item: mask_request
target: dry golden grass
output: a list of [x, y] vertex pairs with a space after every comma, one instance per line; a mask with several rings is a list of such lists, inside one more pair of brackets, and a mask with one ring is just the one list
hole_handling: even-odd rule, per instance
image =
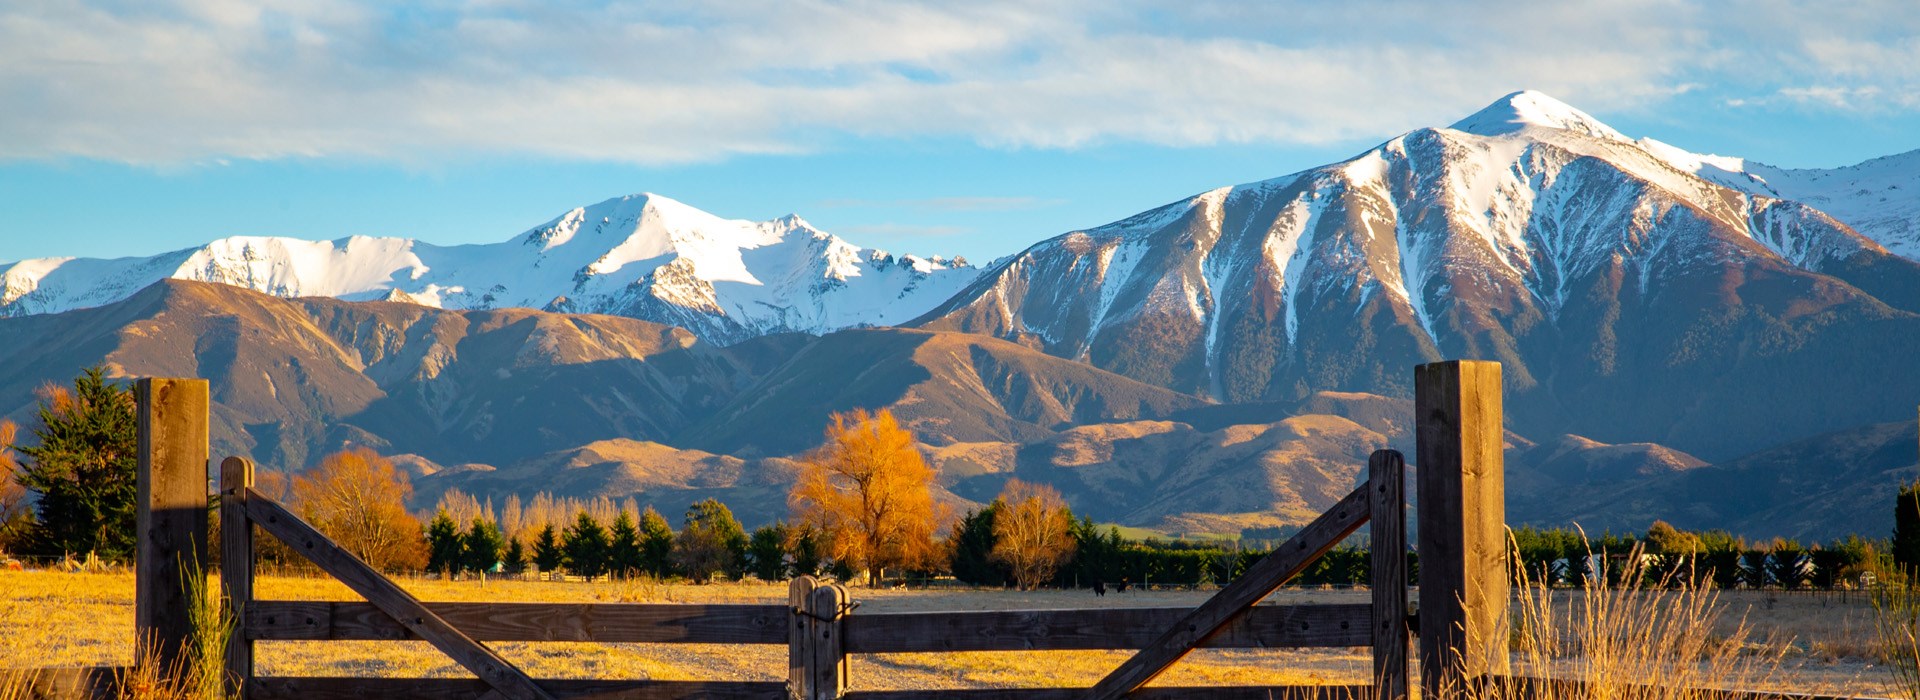
[[[1476, 687], [1457, 695], [1473, 700], [1706, 700], [1717, 689], [1814, 691], [1842, 695], [1880, 694], [1889, 679], [1884, 673], [1867, 674], [1863, 664], [1848, 674], [1840, 649], [1859, 651], [1862, 642], [1847, 633], [1846, 639], [1820, 643], [1821, 653], [1797, 635], [1809, 632], [1832, 634], [1831, 620], [1839, 617], [1841, 629], [1850, 631], [1851, 621], [1844, 615], [1788, 616], [1778, 609], [1783, 593], [1750, 591], [1742, 608], [1724, 602], [1720, 590], [1690, 585], [1679, 577], [1644, 586], [1645, 572], [1634, 565], [1624, 572], [1623, 580], [1637, 582], [1626, 588], [1609, 588], [1592, 580], [1581, 590], [1555, 591], [1519, 582], [1507, 640], [1513, 676], [1571, 681], [1523, 689], [1499, 684]], [[1827, 606], [1834, 596], [1822, 594], [1797, 596]], [[1758, 620], [1765, 620], [1765, 633], [1757, 632]]]
[[[1712, 637], [1722, 640], [1744, 618], [1752, 632], [1741, 653], [1784, 658], [1778, 672], [1758, 684], [1774, 688], [1881, 696], [1890, 694], [1873, 653], [1873, 616], [1867, 597], [1734, 591], [1719, 593]], [[0, 667], [126, 665], [132, 660], [132, 574], [31, 572], [0, 572]], [[783, 646], [506, 643], [492, 646], [537, 677], [576, 678], [782, 680], [787, 652]], [[1125, 659], [1127, 652], [996, 652], [866, 655], [853, 657], [852, 682], [855, 689], [917, 689], [1022, 686], [1085, 686]], [[619, 602], [785, 604], [786, 585], [757, 583], [696, 585], [647, 581], [584, 584], [522, 581], [448, 581], [415, 578], [398, 582], [418, 597], [431, 601]], [[1318, 650], [1201, 650], [1156, 681], [1156, 685], [1354, 684], [1367, 682], [1371, 665], [1366, 649]], [[453, 677], [467, 674], [424, 642], [266, 642], [259, 644], [258, 667], [263, 675], [355, 675], [409, 677]], [[1141, 592], [1097, 598], [1084, 591], [912, 591], [853, 589], [861, 612], [1173, 606], [1197, 606], [1210, 592]], [[316, 576], [274, 574], [258, 580], [258, 595], [264, 599], [353, 600], [358, 598], [334, 580]], [[1365, 591], [1284, 590], [1273, 598], [1282, 603], [1365, 602]], [[1581, 609], [1570, 592], [1560, 591], [1551, 602], [1566, 613]], [[1565, 671], [1566, 659], [1545, 662]], [[1528, 613], [1517, 606], [1516, 621]]]
[[[53, 572], [0, 572], [0, 668], [26, 666], [128, 665], [132, 657], [132, 574], [68, 574]], [[776, 681], [785, 678], [786, 648], [778, 645], [503, 643], [494, 647], [538, 678], [726, 679]], [[1117, 652], [984, 652], [953, 654], [897, 654], [854, 657], [852, 674], [855, 687], [906, 689], [999, 686], [1066, 686], [1090, 684], [1127, 656]], [[785, 604], [785, 584], [719, 584], [702, 586], [646, 581], [583, 584], [527, 581], [449, 581], [416, 578], [399, 580], [413, 595], [431, 601], [620, 602]], [[423, 642], [348, 642], [264, 642], [258, 645], [257, 666], [262, 675], [358, 675], [408, 677], [466, 676], [465, 671]], [[1204, 650], [1162, 678], [1160, 684], [1191, 685], [1227, 684], [1356, 683], [1366, 678], [1367, 658], [1360, 650], [1329, 650], [1317, 653]], [[1157, 592], [1096, 598], [1084, 592], [944, 592], [855, 589], [854, 596], [869, 611], [1196, 605], [1206, 593]], [[274, 575], [260, 578], [256, 593], [263, 599], [350, 600], [359, 599], [338, 582], [318, 576]]]

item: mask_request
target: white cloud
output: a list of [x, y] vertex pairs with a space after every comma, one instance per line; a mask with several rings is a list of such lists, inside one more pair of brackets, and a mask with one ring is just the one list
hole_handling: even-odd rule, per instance
[[1722, 100], [1760, 106], [1768, 95], [1823, 109], [1920, 109], [1920, 21], [1899, 3], [1848, 11], [1784, 0], [1741, 13], [1675, 0], [1551, 3], [1094, 3], [810, 1], [590, 6], [501, 0], [407, 6], [341, 0], [195, 1], [84, 4], [33, 0], [0, 9], [0, 159], [83, 157], [152, 164], [295, 156], [349, 157], [414, 162], [500, 153], [655, 164], [823, 149], [847, 137], [960, 138], [1006, 148], [1063, 148], [1115, 142], [1185, 145], [1246, 142], [1323, 143], [1374, 137], [1452, 120], [1513, 89], [1538, 88], [1596, 112], [1651, 107], [1684, 91], [1733, 90]]

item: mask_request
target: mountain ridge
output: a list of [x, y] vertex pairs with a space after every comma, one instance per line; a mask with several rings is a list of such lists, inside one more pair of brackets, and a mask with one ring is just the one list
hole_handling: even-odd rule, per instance
[[822, 333], [849, 327], [897, 324], [945, 297], [977, 272], [962, 259], [892, 254], [854, 246], [792, 215], [761, 222], [726, 220], [663, 196], [640, 193], [574, 209], [501, 243], [440, 246], [411, 239], [356, 236], [329, 241], [251, 236], [222, 238], [206, 245], [142, 258], [47, 258], [0, 264], [0, 316], [30, 315], [98, 305], [121, 299], [162, 278], [224, 283], [283, 297], [324, 296], [354, 301], [391, 300], [452, 309], [529, 308], [554, 311], [615, 314], [683, 327], [711, 341], [729, 343], [760, 335], [792, 331]]
[[[1347, 160], [1278, 178], [1208, 191], [1104, 226], [1061, 234], [993, 265], [957, 295], [912, 322], [915, 327], [995, 335], [1154, 384], [1231, 403], [1297, 399], [1318, 391], [1355, 391], [1403, 397], [1411, 392], [1403, 367], [1448, 358], [1500, 360], [1525, 429], [1536, 434], [1580, 432], [1608, 442], [1658, 442], [1718, 459], [1764, 440], [1813, 434], [1905, 413], [1889, 396], [1919, 386], [1908, 376], [1885, 388], [1841, 367], [1893, 366], [1920, 329], [1920, 267], [1804, 203], [1734, 190], [1692, 174], [1583, 113], [1537, 93], [1522, 92], [1459, 123], [1486, 135], [1450, 128], [1414, 130]], [[1780, 437], [1759, 413], [1718, 418], [1715, 407], [1784, 399], [1778, 372], [1805, 372], [1834, 382], [1813, 405], [1782, 408], [1794, 434]], [[1843, 387], [1876, 397], [1862, 403], [1840, 398]]]

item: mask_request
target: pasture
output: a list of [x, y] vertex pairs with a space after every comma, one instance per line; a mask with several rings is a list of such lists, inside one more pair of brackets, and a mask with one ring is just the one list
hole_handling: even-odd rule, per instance
[[[1864, 594], [1761, 591], [1720, 591], [1719, 633], [1732, 637], [1743, 622], [1749, 628], [1743, 653], [1758, 661], [1759, 677], [1735, 680], [1750, 688], [1882, 697], [1895, 694], [1874, 650], [1873, 609]], [[123, 666], [133, 661], [133, 572], [0, 571], [0, 669], [33, 666]], [[535, 677], [674, 680], [727, 679], [783, 681], [787, 663], [783, 646], [750, 645], [533, 642], [490, 645]], [[1039, 651], [854, 655], [851, 687], [903, 689], [1089, 686], [1129, 655], [1126, 651]], [[396, 582], [423, 601], [596, 603], [783, 604], [788, 593], [785, 584], [751, 582], [698, 585], [649, 581], [562, 582], [404, 578]], [[1201, 649], [1180, 662], [1154, 685], [1366, 684], [1370, 660], [1367, 648], [1282, 650]], [[465, 670], [424, 642], [336, 641], [259, 642], [257, 660], [262, 675], [301, 676], [461, 677]], [[853, 589], [859, 612], [883, 612], [1195, 606], [1214, 591], [1140, 591], [1097, 597], [1084, 590], [1026, 592], [970, 589]], [[280, 573], [260, 576], [256, 592], [264, 600], [354, 600], [358, 597], [335, 580], [314, 575]], [[1367, 591], [1282, 589], [1267, 601], [1285, 604], [1365, 603]]]

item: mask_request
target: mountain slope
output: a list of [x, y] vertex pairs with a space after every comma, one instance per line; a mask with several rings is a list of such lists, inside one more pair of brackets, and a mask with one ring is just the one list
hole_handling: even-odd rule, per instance
[[978, 273], [962, 261], [894, 255], [856, 247], [793, 216], [758, 223], [723, 219], [659, 195], [641, 194], [575, 209], [502, 244], [438, 246], [408, 239], [356, 237], [326, 242], [264, 237], [236, 237], [148, 258], [98, 259], [35, 259], [0, 265], [0, 316], [20, 316], [95, 306], [122, 299], [162, 278], [225, 283], [283, 297], [322, 296], [354, 300], [386, 299], [452, 309], [526, 308], [619, 315], [687, 328], [710, 342], [730, 343], [763, 334], [794, 331], [821, 333], [852, 326], [900, 324], [945, 299]]
[[1589, 530], [1642, 530], [1655, 519], [1664, 519], [1679, 527], [1693, 529], [1722, 528], [1753, 539], [1784, 537], [1808, 541], [1824, 541], [1850, 534], [1881, 538], [1890, 531], [1897, 489], [1920, 475], [1915, 459], [1914, 426], [1912, 419], [1840, 430], [1766, 449], [1710, 466], [1684, 469], [1656, 478], [1582, 488], [1578, 498], [1541, 498], [1514, 522], [1553, 523], [1579, 522]]
[[57, 314], [0, 319], [0, 360], [8, 369], [0, 383], [0, 411], [18, 414], [31, 405], [31, 389], [44, 381], [65, 381], [87, 365], [104, 362], [118, 376], [206, 377], [212, 384], [215, 453], [248, 455], [273, 468], [303, 468], [311, 458], [349, 443], [369, 445], [388, 453], [417, 452], [443, 463], [503, 463], [600, 439], [623, 437], [663, 440], [723, 403], [756, 378], [750, 366], [678, 329], [622, 317], [553, 314], [527, 310], [451, 311], [387, 302], [350, 303], [327, 299], [286, 300], [224, 285], [165, 280], [112, 305]]
[[1347, 161], [1264, 182], [1214, 190], [1107, 225], [1051, 238], [994, 265], [964, 291], [913, 322], [919, 327], [995, 335], [1150, 383], [1232, 402], [1299, 399], [1321, 390], [1408, 396], [1412, 365], [1444, 358], [1481, 358], [1504, 362], [1517, 431], [1534, 434], [1580, 433], [1605, 442], [1656, 442], [1710, 457], [1731, 456], [1763, 444], [1902, 414], [1920, 379], [1908, 372], [1885, 378], [1871, 369], [1907, 362], [1920, 336], [1920, 268], [1806, 204], [1731, 189], [1685, 171], [1593, 118], [1539, 93], [1516, 93], [1446, 129], [1417, 129]]
[[998, 340], [976, 336], [905, 329], [865, 329], [832, 333], [794, 354], [787, 363], [684, 435], [685, 444], [704, 449], [742, 449], [761, 454], [794, 454], [819, 444], [831, 413], [856, 408], [890, 408], [920, 440], [932, 444], [1021, 441], [1042, 437], [1065, 425], [1166, 416], [1176, 410], [1201, 405], [1201, 400]]

